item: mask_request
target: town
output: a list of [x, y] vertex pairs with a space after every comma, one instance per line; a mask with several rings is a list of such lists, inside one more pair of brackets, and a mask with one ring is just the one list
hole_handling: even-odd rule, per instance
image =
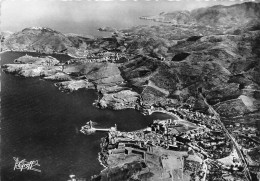
[[166, 111], [161, 108], [154, 108], [150, 112], [163, 112], [171, 114], [174, 118], [163, 120], [156, 120], [144, 129], [131, 132], [126, 132], [118, 131], [117, 126], [105, 129], [94, 128], [91, 121], [81, 128], [81, 132], [85, 134], [90, 134], [96, 131], [108, 131], [107, 137], [103, 138], [101, 144], [100, 160], [103, 165], [108, 166], [114, 166], [135, 161], [142, 161], [148, 169], [143, 172], [150, 172], [151, 169], [155, 173], [159, 173], [154, 175], [155, 180], [157, 176], [172, 180], [211, 180], [220, 177], [226, 178], [247, 179], [248, 175], [246, 175], [244, 162], [240, 157], [235, 146], [230, 138], [218, 123], [218, 121], [214, 116], [210, 116], [199, 112], [192, 112], [188, 109], [180, 108], [177, 109], [173, 108]]

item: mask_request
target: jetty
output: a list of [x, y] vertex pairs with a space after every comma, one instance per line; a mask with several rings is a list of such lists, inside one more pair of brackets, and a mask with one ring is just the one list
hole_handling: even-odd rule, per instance
[[115, 126], [110, 128], [96, 128], [93, 126], [93, 122], [91, 121], [92, 120], [88, 121], [85, 125], [81, 127], [80, 132], [82, 132], [84, 134], [89, 134], [93, 133], [97, 131], [108, 132], [113, 131], [117, 131], [117, 127], [116, 123]]

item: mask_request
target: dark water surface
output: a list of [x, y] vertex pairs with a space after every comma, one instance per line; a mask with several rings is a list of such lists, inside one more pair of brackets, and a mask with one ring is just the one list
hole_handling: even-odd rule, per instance
[[[134, 110], [115, 111], [111, 110], [100, 110], [91, 105], [97, 96], [94, 90], [83, 90], [68, 94], [61, 92], [54, 86], [53, 82], [41, 80], [40, 78], [23, 78], [2, 72], [1, 113], [1, 149], [2, 147], [1, 177], [3, 181], [36, 181], [51, 181], [61, 181], [68, 180], [70, 174], [74, 174], [79, 177], [84, 177], [88, 179], [94, 174], [98, 174], [103, 168], [97, 160], [100, 149], [99, 145], [101, 137], [105, 136], [105, 133], [96, 133], [88, 136], [84, 135], [79, 132], [80, 127], [88, 121], [91, 120], [97, 123], [99, 127], [111, 127], [116, 123], [120, 131], [131, 131], [145, 127], [155, 119], [162, 119], [168, 117], [162, 114], [154, 114], [151, 116], [145, 116]], [[41, 173], [24, 170], [21, 173], [18, 169], [14, 171], [14, 162], [13, 157], [17, 157], [28, 161], [35, 160], [39, 161]], [[1, 64], [12, 63], [14, 59], [26, 54], [19, 52], [6, 52], [1, 55]], [[63, 55], [54, 55], [60, 60], [68, 60], [70, 57]], [[31, 55], [37, 56], [37, 53], [27, 53]]]

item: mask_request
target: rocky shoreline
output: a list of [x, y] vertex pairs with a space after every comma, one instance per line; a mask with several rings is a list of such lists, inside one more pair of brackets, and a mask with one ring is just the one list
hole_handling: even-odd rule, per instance
[[[193, 122], [194, 118], [189, 118], [191, 113], [185, 115], [182, 107], [188, 107], [192, 110], [196, 103], [199, 99], [184, 103], [179, 100], [164, 98], [165, 94], [167, 96], [171, 93], [166, 91], [167, 89], [159, 87], [157, 83], [152, 79], [148, 81], [144, 80], [143, 84], [144, 88], [141, 92], [133, 91], [131, 87], [128, 86], [129, 82], [129, 73], [135, 73], [128, 69], [129, 65], [134, 62], [131, 61], [122, 65], [110, 62], [90, 62], [86, 59], [76, 59], [63, 63], [50, 56], [42, 57], [34, 57], [26, 55], [14, 61], [15, 64], [9, 64], [3, 65], [3, 70], [8, 73], [26, 77], [42, 77], [46, 80], [50, 80], [56, 82], [55, 84], [61, 91], [70, 92], [76, 91], [80, 89], [95, 89], [100, 94], [99, 99], [95, 101], [94, 105], [102, 109], [107, 108], [115, 110], [129, 109], [136, 109], [145, 115], [154, 112], [162, 112], [173, 115], [179, 114], [180, 118], [181, 117]], [[256, 99], [251, 99], [246, 96], [252, 96], [252, 94], [246, 94], [239, 99], [229, 100], [215, 105], [214, 107], [218, 110], [224, 110], [230, 114], [229, 109], [233, 107], [241, 112], [236, 112], [232, 113], [233, 116], [239, 114], [257, 109]], [[101, 145], [101, 151], [99, 155], [99, 160], [105, 168], [99, 175], [92, 178], [94, 180], [105, 174], [105, 173], [111, 169], [119, 170], [127, 165], [131, 167], [134, 167], [139, 164], [144, 165], [143, 161], [139, 159], [128, 163], [123, 162], [122, 166], [115, 167], [107, 163], [107, 158], [108, 160], [107, 150], [103, 150], [104, 144], [106, 138], [103, 138]], [[131, 79], [131, 84], [139, 86], [138, 81], [142, 82], [141, 78]], [[210, 109], [206, 106], [204, 106], [204, 113], [210, 114]], [[129, 176], [132, 174], [137, 174], [132, 169], [128, 170]], [[137, 166], [139, 171], [146, 168]], [[142, 61], [150, 61], [143, 57]], [[252, 87], [245, 87], [245, 89], [252, 89]], [[201, 102], [199, 103], [203, 105], [205, 103]], [[229, 106], [231, 103], [232, 107]]]
[[[42, 57], [42, 58], [25, 55], [26, 56], [21, 57], [14, 61], [15, 64], [6, 64], [2, 66], [3, 70], [7, 73], [9, 73], [25, 77], [41, 77], [46, 80], [50, 80], [56, 82], [55, 85], [60, 90], [66, 92], [71, 92], [76, 91], [80, 89], [95, 89], [101, 96], [101, 98], [95, 102], [96, 106], [103, 109], [108, 108], [116, 110], [119, 110], [131, 108], [135, 108], [136, 106], [139, 94], [133, 91], [126, 87], [122, 83], [123, 79], [120, 75], [120, 72], [117, 67], [114, 63], [108, 63], [104, 65], [104, 63], [88, 63], [84, 64], [83, 62], [68, 65], [61, 63], [56, 59], [50, 56]], [[86, 75], [74, 76], [86, 66], [86, 64], [92, 68], [86, 67], [85, 74]]]
[[[176, 141], [180, 144], [178, 148], [183, 148], [189, 156], [179, 155], [176, 162], [174, 155], [181, 151], [171, 152], [163, 144], [168, 144], [169, 134], [165, 133], [165, 123], [156, 123], [150, 128], [154, 131], [146, 130], [120, 134], [122, 133], [116, 132], [113, 141], [103, 138], [101, 148], [108, 147], [103, 152], [111, 152], [111, 162], [107, 164], [107, 157], [101, 155], [100, 159], [104, 165], [108, 166], [95, 180], [106, 180], [106, 174], [113, 180], [138, 180], [153, 178], [155, 179], [164, 178], [169, 180], [183, 173], [187, 175], [187, 180], [201, 177], [204, 181], [202, 170], [209, 167], [209, 180], [219, 179], [226, 180], [230, 178], [240, 180], [245, 179], [239, 170], [231, 170], [236, 166], [240, 164], [255, 177], [260, 173], [260, 161], [257, 152], [260, 147], [259, 113], [260, 107], [260, 64], [259, 60], [260, 54], [260, 23], [254, 18], [259, 17], [259, 3], [244, 3], [228, 7], [222, 6], [195, 10], [191, 12], [184, 12], [164, 13], [149, 18], [172, 23], [159, 26], [139, 26], [121, 30], [116, 30], [111, 37], [95, 39], [77, 36], [67, 36], [50, 29], [36, 29], [29, 28], [8, 37], [4, 44], [7, 49], [14, 50], [22, 49], [32, 51], [41, 48], [41, 52], [65, 52], [72, 55], [81, 55], [85, 58], [75, 58], [65, 62], [60, 62], [56, 59], [48, 56], [42, 58], [27, 56], [21, 57], [12, 64], [3, 65], [3, 71], [25, 77], [42, 77], [46, 80], [52, 80], [61, 91], [72, 92], [81, 89], [95, 89], [99, 96], [94, 105], [102, 109], [108, 108], [114, 110], [135, 109], [146, 115], [156, 112], [162, 112], [177, 116], [186, 121], [186, 123], [171, 123], [172, 136], [171, 140]], [[148, 149], [148, 141], [139, 135], [152, 136], [160, 135], [160, 141], [153, 141], [160, 146], [155, 148], [155, 153], [151, 159], [154, 164], [148, 166], [140, 156], [132, 155], [132, 147], [129, 148], [129, 139], [133, 133], [141, 140], [130, 139], [131, 144], [143, 155]], [[34, 43], [32, 49], [27, 49], [34, 39], [22, 39], [23, 41], [17, 42], [18, 37], [25, 37], [32, 33], [44, 35], [38, 39], [42, 44]], [[241, 161], [231, 163], [229, 159], [220, 160], [233, 152], [237, 145], [242, 148], [236, 149]], [[169, 157], [174, 163], [182, 164], [188, 156], [192, 157], [187, 163], [186, 172], [167, 161]], [[49, 45], [50, 39], [58, 40], [59, 45]], [[114, 152], [119, 154], [120, 165], [114, 165], [118, 159]], [[201, 156], [202, 150], [206, 150], [207, 155]], [[208, 158], [213, 158], [217, 162], [212, 163]], [[153, 174], [148, 168], [156, 168]], [[224, 13], [230, 11], [235, 12], [228, 15]], [[199, 169], [193, 171], [190, 165]], [[190, 163], [194, 159], [199, 163]], [[217, 25], [212, 25], [212, 18]], [[194, 128], [194, 124], [198, 127], [199, 131]], [[242, 160], [250, 160], [247, 164]], [[156, 154], [161, 155], [157, 160]], [[212, 12], [219, 16], [212, 16]], [[126, 140], [128, 144], [121, 144]], [[250, 8], [250, 17], [247, 12]], [[55, 33], [53, 37], [48, 35]], [[190, 131], [188, 127], [193, 127]], [[121, 161], [125, 159], [129, 162]], [[160, 165], [164, 165], [163, 170]], [[224, 126], [221, 121], [225, 122]], [[253, 164], [251, 160], [255, 160]]]

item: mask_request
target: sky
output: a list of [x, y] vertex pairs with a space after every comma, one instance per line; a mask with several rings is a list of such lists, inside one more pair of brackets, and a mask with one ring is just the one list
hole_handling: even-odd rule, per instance
[[238, 3], [245, 2], [245, 0], [170, 0], [172, 1], [164, 0], [98, 0], [100, 1], [92, 0], [6, 0], [2, 0], [1, 7], [1, 31], [10, 31], [14, 32], [19, 31], [27, 27], [38, 26], [48, 27], [64, 33], [91, 34], [95, 34], [96, 29], [100, 27], [107, 26], [118, 28], [124, 28], [136, 25], [142, 24], [145, 20], [139, 20], [139, 16], [154, 15], [158, 14], [161, 12], [170, 12], [176, 10], [190, 10], [201, 7], [211, 6], [219, 4], [226, 5], [230, 5]]

